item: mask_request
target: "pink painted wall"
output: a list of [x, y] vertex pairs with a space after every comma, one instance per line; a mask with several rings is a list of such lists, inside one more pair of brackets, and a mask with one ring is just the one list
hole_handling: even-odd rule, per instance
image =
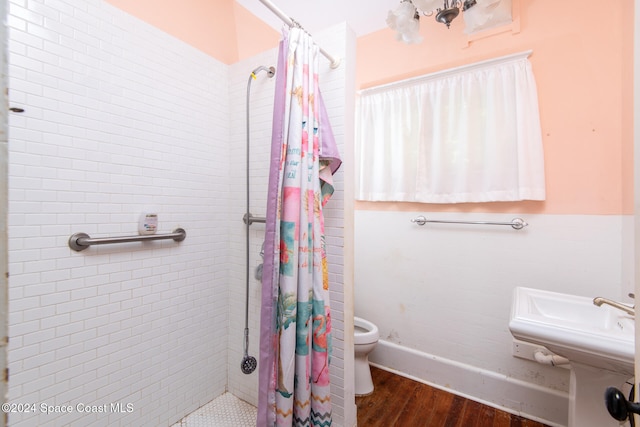
[[280, 33], [274, 30], [238, 3], [234, 1], [234, 13], [236, 24], [236, 36], [239, 60], [249, 58], [267, 50], [277, 47], [280, 39]]
[[226, 64], [230, 64], [277, 46], [279, 36], [277, 32], [233, 0], [181, 0], [178, 7], [176, 2], [172, 0], [105, 0], [110, 4], [174, 36]]
[[[429, 17], [422, 17], [421, 30], [425, 40], [421, 45], [405, 45], [396, 41], [392, 32], [385, 29], [359, 38], [357, 42], [357, 86], [362, 88], [512, 53], [532, 49], [531, 61], [537, 81], [544, 141], [547, 184], [547, 201], [537, 202], [443, 205], [400, 203], [356, 203], [356, 209], [483, 212], [514, 212], [560, 214], [629, 214], [633, 211], [632, 70], [633, 3], [629, 2], [610, 2], [605, 13], [596, 2], [544, 0], [515, 0], [520, 31], [497, 34], [468, 43], [462, 31], [462, 19], [455, 20], [449, 30]], [[230, 64], [276, 46], [280, 35], [233, 0], [184, 0], [178, 9], [170, 0], [106, 0], [181, 39], [225, 63]]]

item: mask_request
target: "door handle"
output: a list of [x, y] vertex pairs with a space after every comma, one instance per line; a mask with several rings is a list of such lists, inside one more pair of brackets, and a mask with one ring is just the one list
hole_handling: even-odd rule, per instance
[[[615, 419], [619, 421], [626, 421], [630, 416], [630, 414], [640, 414], [640, 403], [629, 402], [622, 392], [618, 389], [614, 387], [608, 387], [605, 392], [605, 404], [610, 415]], [[633, 416], [631, 416], [631, 426], [634, 426]]]

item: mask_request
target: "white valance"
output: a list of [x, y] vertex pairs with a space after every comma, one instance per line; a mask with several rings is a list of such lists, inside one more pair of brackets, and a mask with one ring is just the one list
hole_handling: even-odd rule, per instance
[[530, 51], [362, 91], [358, 103], [356, 146], [357, 171], [356, 196], [357, 200], [446, 203], [533, 200], [545, 200], [544, 164], [536, 85], [528, 57]]

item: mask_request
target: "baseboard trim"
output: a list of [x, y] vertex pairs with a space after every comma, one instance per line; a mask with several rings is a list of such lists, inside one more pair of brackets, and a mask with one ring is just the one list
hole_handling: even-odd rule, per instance
[[566, 427], [568, 423], [568, 414], [569, 398], [568, 393], [555, 390], [507, 377], [501, 374], [446, 359], [386, 341], [380, 340], [374, 351], [369, 356], [370, 363], [377, 367], [484, 404], [555, 427]]

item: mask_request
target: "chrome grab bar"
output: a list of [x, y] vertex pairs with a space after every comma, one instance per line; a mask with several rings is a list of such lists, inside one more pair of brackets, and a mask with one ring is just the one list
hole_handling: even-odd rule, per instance
[[92, 238], [87, 234], [82, 232], [71, 235], [68, 242], [70, 248], [76, 251], [81, 251], [92, 245], [146, 241], [155, 240], [172, 239], [177, 242], [183, 241], [186, 237], [186, 231], [181, 228], [176, 228], [172, 233], [162, 234], [142, 235], [96, 238]]
[[421, 215], [411, 220], [411, 222], [415, 223], [418, 225], [422, 226], [428, 223], [445, 223], [460, 224], [483, 225], [507, 225], [517, 230], [522, 229], [529, 225], [523, 219], [519, 218], [515, 218], [510, 222], [503, 222], [481, 221], [468, 221], [446, 220], [429, 220]]

